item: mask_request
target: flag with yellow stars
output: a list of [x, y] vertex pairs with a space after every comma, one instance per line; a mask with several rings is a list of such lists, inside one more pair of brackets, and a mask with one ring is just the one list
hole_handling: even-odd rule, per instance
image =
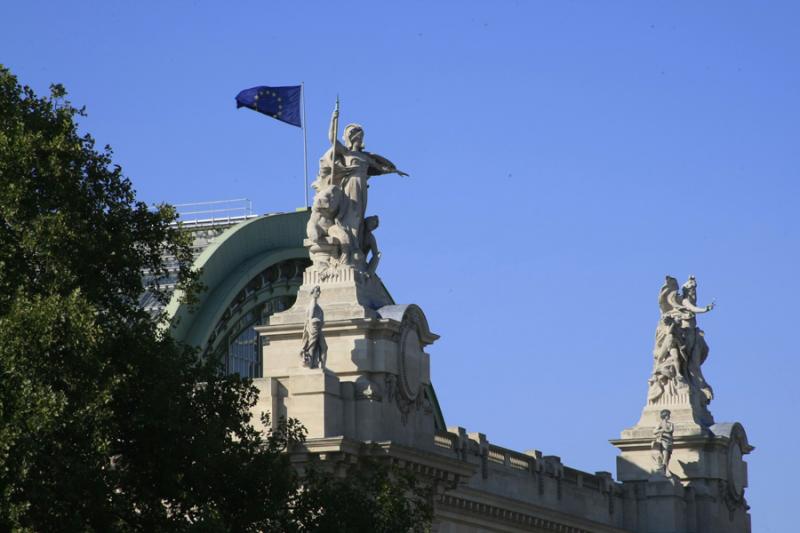
[[301, 102], [301, 86], [286, 86], [278, 87], [258, 86], [243, 90], [236, 96], [237, 108], [245, 107], [298, 127], [302, 127], [300, 108]]

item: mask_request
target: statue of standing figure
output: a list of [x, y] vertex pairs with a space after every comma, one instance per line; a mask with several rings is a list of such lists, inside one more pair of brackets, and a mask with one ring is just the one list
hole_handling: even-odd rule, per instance
[[659, 304], [661, 315], [657, 329], [655, 347], [653, 352], [654, 362], [654, 370], [649, 380], [648, 401], [657, 401], [663, 394], [672, 395], [694, 388], [700, 392], [706, 404], [713, 400], [713, 390], [703, 377], [701, 367], [710, 352], [703, 331], [697, 327], [696, 315], [709, 312], [714, 308], [714, 302], [702, 308], [697, 306], [697, 285], [695, 277], [691, 275], [679, 293], [677, 279], [667, 275], [659, 294]]
[[319, 286], [315, 286], [311, 291], [311, 300], [308, 307], [307, 314], [302, 336], [302, 341], [301, 356], [304, 366], [311, 368], [324, 367], [327, 353], [327, 345], [322, 330], [324, 323], [324, 318], [322, 308], [318, 305], [318, 301], [321, 291]]
[[[309, 226], [308, 239], [311, 243], [312, 262], [315, 258], [315, 253], [333, 245], [337, 246], [339, 262], [351, 265], [361, 272], [367, 272], [366, 253], [372, 251], [373, 257], [377, 259], [377, 246], [371, 230], [377, 228], [377, 217], [369, 228], [365, 218], [368, 196], [368, 179], [374, 176], [393, 173], [403, 176], [409, 175], [399, 170], [390, 160], [379, 155], [368, 152], [364, 149], [364, 128], [357, 124], [349, 124], [343, 131], [343, 143], [337, 139], [339, 108], [338, 101], [332, 117], [328, 138], [332, 145], [320, 160], [320, 169], [316, 180], [312, 185], [315, 190], [315, 206], [317, 197], [338, 198], [334, 206], [328, 201], [324, 202], [324, 217], [316, 217], [316, 211], [312, 206], [312, 218], [327, 218], [326, 223]], [[377, 260], [372, 265], [372, 274], [377, 266]]]
[[654, 437], [651, 446], [658, 451], [654, 456], [656, 464], [656, 471], [662, 475], [667, 476], [669, 462], [672, 454], [673, 444], [674, 425], [670, 420], [671, 412], [665, 409], [660, 412], [661, 421], [654, 431]]

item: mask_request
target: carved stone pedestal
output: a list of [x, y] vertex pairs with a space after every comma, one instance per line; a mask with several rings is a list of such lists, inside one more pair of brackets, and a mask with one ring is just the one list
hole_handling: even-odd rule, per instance
[[642, 412], [640, 419], [635, 426], [622, 432], [623, 438], [633, 438], [642, 436], [652, 437], [652, 428], [658, 425], [661, 411], [667, 409], [671, 414], [671, 421], [675, 426], [676, 434], [687, 435], [703, 435], [708, 433], [707, 428], [714, 424], [714, 419], [708, 408], [703, 395], [696, 389], [687, 389], [683, 392], [673, 395], [666, 394], [653, 401], [648, 401]]
[[[422, 310], [414, 305], [395, 305], [377, 276], [366, 276], [347, 266], [323, 270], [312, 266], [307, 269], [295, 305], [287, 311], [273, 315], [269, 324], [257, 328], [261, 336], [264, 378], [255, 381], [262, 391], [259, 407], [270, 411], [275, 419], [283, 416], [296, 418], [307, 427], [309, 439], [341, 436], [362, 441], [386, 441], [426, 449], [433, 449], [434, 415], [430, 389], [429, 356], [422, 349], [439, 338], [429, 330]], [[301, 355], [304, 328], [314, 287], [320, 287], [314, 317], [320, 317], [327, 353], [320, 368], [306, 368]]]
[[[742, 457], [754, 449], [748, 442], [744, 429], [739, 423], [706, 425], [701, 422], [712, 418], [706, 407], [687, 395], [681, 398], [664, 397], [656, 404], [646, 406], [638, 423], [633, 427], [623, 431], [620, 438], [610, 442], [622, 451], [617, 460], [617, 478], [626, 485], [631, 492], [637, 495], [637, 510], [625, 518], [630, 522], [625, 526], [642, 533], [729, 533], [750, 531], [750, 518], [744, 496], [744, 489], [747, 484], [747, 466]], [[653, 433], [658, 424], [658, 413], [666, 407], [671, 411], [674, 425], [673, 446], [666, 477], [657, 473], [657, 453], [653, 448]]]

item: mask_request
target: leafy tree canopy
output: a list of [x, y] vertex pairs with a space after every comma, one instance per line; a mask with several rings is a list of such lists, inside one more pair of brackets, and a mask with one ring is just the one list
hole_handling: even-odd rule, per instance
[[[52, 85], [50, 97], [39, 97], [0, 65], [0, 530], [35, 531], [403, 531], [423, 528], [430, 519], [429, 500], [413, 478], [375, 464], [355, 469], [349, 482], [312, 468], [302, 479], [294, 470], [284, 450], [303, 443], [303, 428], [295, 421], [282, 421], [277, 430], [263, 435], [251, 426], [251, 414], [258, 392], [249, 381], [220, 374], [217, 362], [200, 360], [192, 350], [175, 343], [137, 303], [143, 291], [142, 272], [166, 274], [165, 256], [175, 257], [181, 286], [189, 296], [198, 289], [188, 236], [175, 226], [176, 212], [166, 204], [153, 209], [136, 200], [132, 185], [112, 159], [111, 147], [98, 149], [90, 135], [80, 133], [76, 122], [86, 112], [71, 105], [62, 86]], [[151, 289], [164, 300], [166, 293], [157, 286]]]

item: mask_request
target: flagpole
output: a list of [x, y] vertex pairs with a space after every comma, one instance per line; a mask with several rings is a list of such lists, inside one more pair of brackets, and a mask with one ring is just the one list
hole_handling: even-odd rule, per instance
[[333, 132], [332, 146], [331, 159], [331, 179], [330, 183], [333, 184], [335, 183], [335, 167], [336, 151], [336, 147], [338, 131], [339, 97], [337, 93], [334, 116], [332, 120]]
[[304, 181], [305, 207], [309, 208], [308, 188], [309, 190], [308, 177], [307, 146], [306, 116], [305, 107], [305, 95], [304, 82], [301, 81], [301, 95], [303, 118], [302, 116], [303, 132], [303, 144], [304, 166]]

